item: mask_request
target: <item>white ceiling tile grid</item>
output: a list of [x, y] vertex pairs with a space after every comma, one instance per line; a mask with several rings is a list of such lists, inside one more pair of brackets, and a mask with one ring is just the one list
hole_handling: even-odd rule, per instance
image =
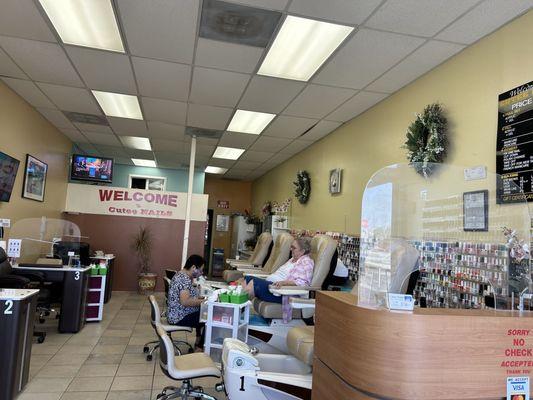
[[211, 69], [200, 67], [195, 67], [193, 74], [193, 78], [190, 99], [191, 102], [200, 104], [218, 106], [234, 107], [237, 103], [250, 79], [250, 75], [226, 71]]
[[330, 0], [326, 1], [320, 0], [293, 0], [288, 11], [304, 16], [323, 19], [343, 24], [361, 24], [366, 20], [381, 2], [381, 0], [365, 0], [361, 1], [347, 0]]
[[24, 79], [28, 79], [27, 75], [16, 65], [4, 51], [0, 47], [0, 75], [17, 78]]
[[181, 64], [136, 57], [132, 57], [132, 61], [135, 71], [140, 93], [142, 96], [166, 99], [182, 101], [187, 101], [189, 92], [191, 69], [190, 65]]
[[257, 136], [255, 135], [241, 133], [229, 132], [224, 133], [219, 142], [219, 146], [239, 148], [247, 149], [257, 140]]
[[41, 15], [33, 0], [2, 0], [0, 16], [0, 35], [5, 35], [35, 40], [55, 42], [56, 38]]
[[388, 96], [387, 94], [361, 91], [326, 117], [327, 120], [345, 122], [350, 120], [363, 112]]
[[76, 129], [74, 125], [68, 120], [62, 112], [56, 109], [38, 108], [36, 109], [47, 119], [54, 125], [59, 128], [68, 128], [74, 130]]
[[142, 97], [142, 103], [144, 107], [144, 115], [147, 120], [150, 120], [180, 125], [185, 125], [187, 109], [187, 103], [168, 100], [144, 97]]
[[195, 64], [199, 66], [231, 71], [246, 73], [253, 73], [263, 53], [263, 49], [256, 47], [223, 42], [199, 37], [197, 45]]
[[185, 128], [183, 125], [177, 125], [154, 121], [147, 121], [148, 129], [148, 133], [151, 138], [166, 139], [171, 139], [181, 141], [185, 141], [185, 134], [184, 136]]
[[149, 137], [147, 126], [145, 121], [126, 118], [112, 117], [108, 117], [109, 124], [118, 135], [129, 136]]
[[208, 129], [221, 130], [225, 130], [233, 113], [233, 109], [199, 104], [189, 104], [187, 119], [188, 126]]
[[321, 120], [307, 132], [299, 138], [303, 140], [314, 141], [318, 140], [327, 135], [339, 127], [343, 123], [333, 121]]
[[281, 115], [276, 118], [263, 133], [266, 136], [280, 137], [285, 138], [294, 139], [300, 136], [317, 123], [318, 119], [313, 119]]
[[306, 83], [262, 76], [254, 76], [246, 90], [239, 104], [239, 108], [252, 111], [257, 111], [278, 114], [304, 89]]
[[53, 103], [62, 110], [93, 114], [96, 115], [101, 115], [101, 113], [94, 98], [91, 93], [85, 89], [51, 84], [47, 83], [39, 83], [37, 84]]
[[54, 104], [50, 102], [50, 101], [32, 81], [10, 78], [5, 77], [1, 79], [13, 90], [23, 98], [30, 104], [35, 107], [50, 108], [55, 108]]
[[311, 118], [322, 118], [328, 114], [337, 107], [354, 95], [357, 91], [350, 89], [346, 89], [310, 84], [304, 90], [284, 111], [283, 113], [287, 115], [297, 116]]

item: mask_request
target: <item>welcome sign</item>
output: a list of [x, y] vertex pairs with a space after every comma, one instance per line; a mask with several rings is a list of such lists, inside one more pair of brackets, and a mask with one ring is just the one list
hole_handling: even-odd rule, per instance
[[[148, 218], [178, 219], [185, 220], [186, 213], [187, 194], [179, 192], [168, 192], [98, 186], [68, 183], [65, 211], [70, 212], [90, 214], [111, 215]], [[203, 194], [193, 194], [191, 205], [191, 221], [206, 221], [208, 196]]]

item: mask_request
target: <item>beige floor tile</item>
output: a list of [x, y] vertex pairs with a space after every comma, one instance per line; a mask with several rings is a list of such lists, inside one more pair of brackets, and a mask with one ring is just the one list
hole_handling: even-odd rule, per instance
[[33, 351], [33, 347], [35, 346], [32, 346], [31, 363], [39, 364], [43, 364], [43, 365], [49, 361], [53, 356], [54, 355], [48, 354], [35, 354]]
[[48, 363], [51, 365], [68, 365], [81, 367], [80, 366], [84, 363], [88, 357], [87, 355], [73, 354], [57, 354], [52, 357]]
[[77, 373], [78, 377], [114, 377], [116, 373], [119, 366], [118, 364], [106, 364], [90, 365], [84, 364]]
[[62, 394], [62, 392], [52, 393], [32, 393], [22, 392], [17, 398], [17, 400], [59, 400]]
[[79, 336], [75, 335], [67, 341], [66, 346], [78, 345], [89, 346], [94, 346], [99, 341], [99, 337], [98, 335], [88, 336]]
[[89, 365], [110, 364], [118, 364], [121, 362], [122, 358], [122, 354], [90, 354], [85, 363], [85, 365]]
[[141, 390], [137, 391], [110, 391], [106, 400], [147, 400], [151, 398], [151, 390]]
[[[50, 345], [51, 344], [61, 345], [71, 338], [72, 334], [60, 334], [56, 332], [52, 332], [54, 333], [47, 333], [44, 344]], [[39, 330], [41, 329], [37, 328], [35, 329]]]
[[129, 338], [132, 333], [132, 329], [120, 330], [107, 329], [102, 335], [102, 337], [125, 337]]
[[157, 336], [155, 334], [151, 335], [137, 336], [132, 336], [129, 341], [128, 345], [143, 345], [148, 342], [152, 341], [157, 340]]
[[25, 393], [45, 393], [58, 392], [62, 393], [66, 390], [73, 378], [61, 377], [63, 378], [35, 378], [29, 382], [25, 390]]
[[136, 376], [134, 377], [115, 377], [115, 378], [111, 387], [111, 391], [130, 390], [151, 390], [152, 384], [153, 376]]
[[41, 369], [36, 376], [38, 378], [45, 378], [64, 377], [68, 377], [72, 378], [75, 377], [78, 372], [79, 368], [78, 366], [62, 365], [46, 365]]
[[55, 344], [49, 344], [45, 342], [45, 343], [41, 344], [37, 344], [32, 346], [31, 354], [34, 355], [53, 355], [57, 353], [61, 347], [63, 345]]
[[113, 377], [78, 377], [74, 378], [68, 387], [67, 392], [105, 392], [109, 391], [110, 386], [113, 381]]
[[[125, 353], [128, 354], [141, 354], [143, 353], [144, 345], [128, 345], [126, 348]], [[149, 347], [153, 347], [153, 344], [149, 346]]]
[[108, 394], [108, 392], [65, 392], [61, 398], [61, 400], [105, 400]]
[[126, 344], [118, 344], [114, 345], [108, 344], [98, 344], [93, 348], [92, 353], [93, 354], [123, 354], [125, 350], [126, 346]]
[[117, 372], [116, 376], [154, 376], [154, 367], [153, 363], [146, 363], [142, 364], [121, 364]]
[[109, 324], [108, 329], [117, 330], [132, 330], [135, 324], [134, 320], [132, 323], [119, 323], [113, 322]]
[[129, 337], [114, 337], [110, 336], [112, 337], [101, 337], [98, 343], [99, 344], [123, 344], [127, 345], [129, 341]]
[[70, 344], [70, 339], [66, 344], [61, 347], [57, 354], [60, 355], [64, 354], [71, 355], [89, 355], [93, 349], [94, 345], [92, 345]]
[[124, 364], [153, 363], [158, 359], [158, 357], [157, 353], [153, 355], [153, 360], [149, 362], [149, 361], [146, 360], [146, 355], [141, 352], [138, 353], [124, 354], [123, 358], [121, 363]]
[[163, 375], [156, 375], [155, 377], [154, 375], [153, 388], [155, 390], [160, 390], [165, 387], [168, 386], [180, 386], [182, 382], [174, 380], [173, 380]]

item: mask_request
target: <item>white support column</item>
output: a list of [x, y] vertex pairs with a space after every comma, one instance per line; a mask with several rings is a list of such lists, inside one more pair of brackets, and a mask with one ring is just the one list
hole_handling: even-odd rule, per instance
[[193, 186], [195, 167], [196, 139], [196, 136], [193, 136], [191, 142], [191, 149], [189, 169], [188, 189], [187, 196], [186, 214], [183, 240], [182, 259], [181, 266], [184, 266], [188, 256], [188, 248], [190, 225], [190, 220], [192, 197]]

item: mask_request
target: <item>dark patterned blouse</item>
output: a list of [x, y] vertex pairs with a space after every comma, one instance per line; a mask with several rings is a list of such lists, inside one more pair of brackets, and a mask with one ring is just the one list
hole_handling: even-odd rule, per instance
[[186, 316], [200, 310], [199, 306], [188, 307], [184, 306], [180, 303], [180, 295], [183, 290], [188, 290], [192, 298], [196, 298], [199, 297], [199, 292], [197, 288], [193, 286], [191, 278], [183, 271], [178, 272], [180, 273], [175, 274], [171, 281], [168, 296], [168, 310], [167, 319], [170, 324], [176, 324]]

